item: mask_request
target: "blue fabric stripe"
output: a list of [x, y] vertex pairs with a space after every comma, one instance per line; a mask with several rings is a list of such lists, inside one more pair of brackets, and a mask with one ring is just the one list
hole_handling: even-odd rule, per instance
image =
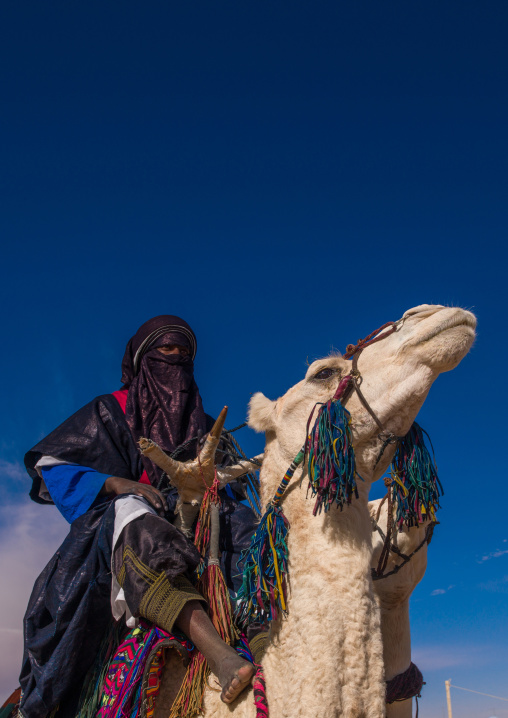
[[42, 467], [41, 471], [43, 478], [53, 501], [66, 520], [70, 523], [87, 511], [95, 501], [109, 475], [100, 473], [90, 468], [74, 464], [62, 464], [51, 467]]

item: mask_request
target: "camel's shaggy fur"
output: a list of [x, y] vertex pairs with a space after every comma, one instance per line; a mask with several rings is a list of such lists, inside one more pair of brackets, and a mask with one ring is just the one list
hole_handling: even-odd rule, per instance
[[[288, 618], [271, 628], [271, 643], [263, 660], [271, 718], [382, 718], [385, 714], [385, 679], [380, 610], [370, 576], [372, 556], [372, 534], [367, 495], [371, 483], [382, 475], [393, 457], [394, 447], [388, 448], [375, 469], [375, 462], [380, 449], [379, 430], [354, 393], [347, 406], [352, 416], [354, 445], [358, 472], [364, 480], [359, 482], [359, 499], [342, 511], [333, 509], [326, 515], [312, 516], [313, 501], [306, 499], [306, 468], [298, 470], [284, 500], [284, 510], [291, 524], [289, 540], [291, 589]], [[424, 305], [405, 313], [394, 334], [364, 350], [359, 359], [363, 393], [387, 430], [399, 435], [407, 433], [437, 375], [455, 367], [468, 351], [474, 339], [475, 318], [461, 309]], [[254, 429], [266, 432], [266, 447], [261, 474], [262, 496], [264, 503], [271, 498], [285, 471], [304, 442], [308, 417], [317, 402], [326, 402], [334, 393], [340, 376], [349, 373], [352, 363], [336, 355], [314, 362], [309, 368], [305, 378], [274, 403], [257, 393], [251, 400], [249, 422]], [[233, 714], [239, 718], [253, 718], [255, 714], [252, 695], [245, 691], [232, 707], [221, 704], [218, 694], [210, 691], [206, 695], [205, 716], [221, 718]], [[317, 380], [316, 375], [327, 366], [336, 372], [327, 380]]]

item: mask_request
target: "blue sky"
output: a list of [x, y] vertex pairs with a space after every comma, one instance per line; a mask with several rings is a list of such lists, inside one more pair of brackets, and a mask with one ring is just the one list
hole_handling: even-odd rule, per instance
[[[506, 41], [508, 10], [503, 2], [344, 2], [215, 3], [21, 1], [0, 6], [0, 55], [2, 158], [0, 165], [2, 261], [0, 268], [3, 334], [0, 441], [2, 575], [14, 577], [0, 592], [1, 688], [5, 694], [16, 679], [20, 641], [19, 624], [32, 582], [66, 530], [54, 510], [25, 503], [28, 481], [19, 467], [25, 450], [93, 396], [118, 388], [124, 345], [140, 323], [159, 312], [181, 314], [195, 328], [199, 344], [196, 372], [207, 411], [215, 414], [226, 402], [230, 407], [229, 427], [242, 422], [250, 395], [259, 389], [274, 399], [305, 374], [306, 361], [340, 348], [419, 303], [453, 304], [472, 309], [479, 318], [478, 342], [457, 370], [438, 379], [419, 418], [433, 440], [446, 493], [424, 580], [413, 594], [411, 612], [414, 657], [428, 680], [419, 709], [422, 718], [445, 716], [444, 680], [508, 698], [508, 536], [504, 507], [506, 263], [508, 118]], [[508, 716], [507, 704], [455, 691], [454, 710], [463, 717]], [[263, 439], [246, 429], [240, 439], [247, 451], [259, 451]]]

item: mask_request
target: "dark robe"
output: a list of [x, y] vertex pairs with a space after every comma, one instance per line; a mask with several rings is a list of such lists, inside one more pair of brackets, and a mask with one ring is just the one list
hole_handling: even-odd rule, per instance
[[97, 654], [102, 640], [112, 622], [110, 603], [111, 589], [111, 552], [115, 510], [113, 501], [90, 510], [73, 522], [69, 534], [36, 581], [24, 619], [25, 646], [20, 681], [23, 693], [20, 709], [25, 718], [46, 718], [58, 704], [60, 718], [72, 718], [78, 701], [82, 683]]

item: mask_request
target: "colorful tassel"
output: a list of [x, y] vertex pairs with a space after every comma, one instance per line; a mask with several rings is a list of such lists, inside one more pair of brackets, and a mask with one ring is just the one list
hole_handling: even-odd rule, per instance
[[236, 614], [237, 622], [242, 626], [246, 626], [255, 621], [275, 620], [280, 613], [286, 614], [287, 596], [288, 548], [287, 541], [290, 525], [280, 505], [284, 492], [296, 469], [304, 461], [304, 449], [302, 448], [288, 469], [259, 524], [248, 549], [242, 553], [240, 561], [244, 560], [242, 584], [237, 595], [238, 608]]
[[286, 614], [287, 590], [287, 567], [288, 557], [287, 536], [290, 525], [283, 513], [282, 508], [271, 503], [265, 513], [251, 541], [249, 549], [241, 555], [245, 560], [243, 571], [242, 585], [237, 595], [238, 608], [236, 616], [239, 625], [245, 626], [255, 621], [275, 620], [280, 612]]
[[204, 657], [197, 649], [195, 649], [190, 663], [187, 669], [186, 674], [171, 708], [168, 718], [191, 718], [198, 715], [203, 712], [202, 708], [206, 683], [210, 670]]
[[[197, 587], [207, 602], [209, 617], [220, 636], [228, 645], [233, 645], [238, 636], [234, 625], [229, 594], [219, 563], [219, 508], [220, 500], [218, 494], [219, 484], [217, 477], [211, 487], [205, 492], [198, 517], [196, 528], [195, 543], [203, 558], [200, 565]], [[169, 718], [190, 718], [201, 713], [205, 690], [210, 670], [204, 656], [196, 650], [193, 655], [179, 692], [173, 704]], [[209, 555], [207, 565], [204, 558], [207, 551]]]
[[334, 397], [320, 408], [315, 422], [306, 444], [308, 457], [309, 488], [316, 499], [313, 514], [320, 513], [323, 508], [326, 513], [334, 502], [341, 509], [350, 504], [353, 496], [358, 498], [356, 466], [352, 440], [350, 413], [340, 404], [340, 398], [351, 380], [349, 376], [341, 381]]
[[391, 484], [392, 498], [396, 513], [395, 520], [400, 532], [404, 523], [408, 527], [417, 526], [428, 519], [435, 520], [435, 513], [439, 507], [439, 497], [443, 495], [443, 490], [437, 474], [437, 469], [434, 458], [426, 447], [422, 429], [415, 421], [409, 432], [399, 443], [391, 467], [392, 486]]
[[[231, 646], [238, 639], [232, 616], [232, 610], [228, 590], [220, 566], [209, 561], [208, 565], [198, 581], [197, 588], [207, 601], [208, 605], [208, 614], [214, 626], [223, 640]], [[182, 684], [173, 705], [169, 718], [190, 718], [201, 713], [205, 690], [210, 670], [204, 657], [196, 648]]]
[[218, 482], [213, 495], [217, 497], [217, 501], [210, 500], [208, 515], [210, 524], [209, 539], [209, 553], [208, 564], [198, 582], [197, 587], [207, 602], [208, 608], [208, 614], [212, 622], [223, 641], [230, 645], [234, 644], [238, 637], [234, 624], [229, 593], [219, 562], [219, 536], [220, 532], [219, 499], [217, 494]]
[[209, 563], [203, 574], [199, 580], [197, 586], [198, 589], [208, 603], [208, 614], [214, 626], [224, 642], [229, 645], [233, 645], [238, 635], [235, 628], [233, 618], [233, 613], [228, 589], [221, 569], [219, 565]]
[[210, 506], [213, 503], [218, 505], [220, 501], [218, 494], [219, 486], [219, 482], [216, 476], [214, 481], [210, 487], [206, 490], [201, 503], [199, 511], [196, 525], [194, 543], [201, 555], [201, 561], [195, 572], [198, 579], [202, 576], [206, 566], [205, 557], [209, 547], [210, 542], [211, 524]]

